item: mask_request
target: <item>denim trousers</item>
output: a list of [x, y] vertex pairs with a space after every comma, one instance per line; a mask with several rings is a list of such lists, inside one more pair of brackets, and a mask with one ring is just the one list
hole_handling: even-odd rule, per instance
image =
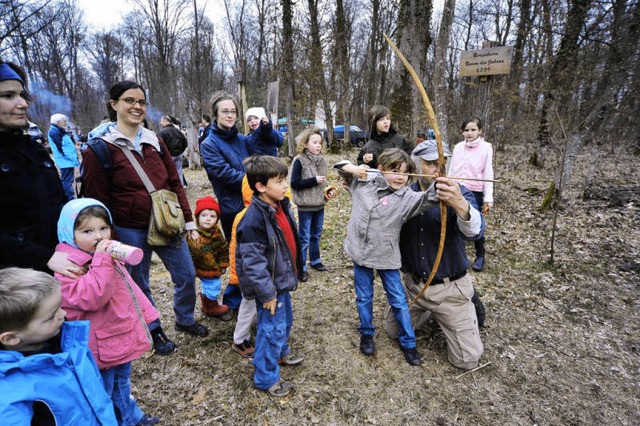
[[[377, 270], [378, 274], [381, 279], [387, 298], [399, 327], [399, 343], [402, 348], [414, 348], [416, 344], [415, 334], [412, 326], [405, 291], [400, 278], [400, 274], [398, 270]], [[354, 263], [354, 283], [356, 294], [356, 302], [360, 320], [359, 333], [366, 335], [375, 335], [375, 328], [373, 320], [374, 270]]]
[[[195, 282], [196, 278], [195, 269], [188, 246], [184, 238], [180, 237], [174, 237], [168, 246], [148, 246], [147, 241], [147, 230], [124, 228], [116, 225], [117, 238], [123, 243], [141, 248], [144, 253], [143, 260], [137, 265], [127, 265], [127, 269], [136, 283], [155, 307], [155, 302], [152, 296], [149, 279], [152, 253], [155, 252], [160, 258], [170, 274], [174, 287], [174, 311], [177, 324], [188, 326], [195, 324], [194, 313], [196, 298]], [[153, 330], [160, 326], [160, 320], [158, 319], [149, 324], [149, 329]]]
[[324, 216], [324, 208], [317, 211], [298, 211], [299, 227], [298, 227], [302, 256], [302, 260], [305, 271], [307, 268], [306, 262], [307, 258], [307, 250], [309, 262], [312, 266], [322, 263], [320, 256], [320, 240], [323, 228]]
[[242, 301], [242, 294], [239, 285], [233, 285], [229, 284], [225, 289], [223, 296], [223, 304], [227, 306], [231, 309], [239, 309]]
[[285, 293], [277, 296], [276, 312], [272, 316], [270, 311], [263, 308], [262, 303], [256, 301], [257, 315], [257, 330], [253, 363], [254, 367], [254, 385], [259, 389], [266, 390], [272, 386], [280, 380], [280, 368], [278, 361], [289, 354], [288, 338], [291, 330], [293, 318], [290, 293]]
[[202, 293], [210, 300], [217, 301], [220, 293], [221, 287], [221, 280], [220, 276], [215, 278], [201, 278], [201, 283]]
[[107, 393], [110, 397], [114, 405], [118, 425], [125, 426], [132, 426], [137, 425], [144, 415], [143, 411], [139, 408], [135, 400], [131, 395], [130, 390], [130, 383], [131, 363], [129, 362], [111, 368], [100, 371], [104, 384]]
[[75, 176], [75, 169], [72, 167], [68, 168], [61, 168], [60, 170], [61, 180], [64, 192], [69, 201], [75, 198], [75, 192], [73, 188], [73, 184]]

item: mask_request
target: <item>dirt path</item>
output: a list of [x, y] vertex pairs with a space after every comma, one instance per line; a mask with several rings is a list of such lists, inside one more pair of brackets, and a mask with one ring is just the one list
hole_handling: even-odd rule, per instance
[[[523, 148], [500, 153], [495, 175], [510, 181], [496, 188], [496, 208], [488, 218], [487, 239], [488, 258], [485, 271], [475, 275], [487, 309], [487, 323], [481, 334], [486, 348], [482, 363], [491, 362], [487, 368], [464, 376], [447, 362], [444, 338], [435, 324], [417, 333], [423, 366], [411, 367], [405, 361], [396, 343], [387, 338], [381, 327], [386, 302], [380, 282], [376, 282], [375, 311], [377, 355], [369, 359], [358, 352], [357, 315], [350, 262], [342, 252], [344, 230], [350, 211], [350, 199], [346, 193], [327, 207], [322, 246], [323, 260], [331, 269], [326, 272], [310, 271], [310, 280], [293, 293], [294, 323], [291, 346], [307, 356], [302, 366], [285, 368], [282, 376], [295, 384], [296, 392], [282, 401], [252, 388], [252, 365], [231, 350], [233, 323], [198, 317], [211, 328], [209, 337], [200, 340], [173, 331], [172, 288], [168, 274], [159, 261], [153, 264], [152, 286], [167, 333], [178, 343], [178, 351], [169, 357], [152, 356], [134, 363], [133, 392], [148, 413], [160, 416], [163, 425], [212, 425], [216, 424], [307, 425], [375, 424], [380, 425], [532, 425], [637, 424], [640, 417], [640, 259], [639, 206], [636, 201], [608, 208], [606, 200], [581, 201], [581, 187], [590, 161], [588, 153], [575, 163], [585, 165], [585, 172], [577, 169], [568, 202], [560, 217], [555, 266], [547, 265], [552, 214], [537, 211], [548, 181], [544, 171], [529, 169]], [[640, 179], [636, 160], [622, 152], [617, 158], [607, 159], [611, 175], [598, 179], [614, 186], [618, 180], [636, 188]], [[193, 205], [198, 197], [212, 192], [204, 171], [187, 171], [189, 197]], [[337, 184], [337, 174], [330, 177]]]

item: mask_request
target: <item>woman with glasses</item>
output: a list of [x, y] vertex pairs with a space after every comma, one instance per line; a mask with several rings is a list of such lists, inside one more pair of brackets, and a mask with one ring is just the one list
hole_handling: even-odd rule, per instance
[[211, 99], [212, 116], [211, 131], [208, 137], [203, 141], [200, 149], [205, 169], [211, 182], [221, 209], [220, 219], [226, 240], [230, 239], [233, 221], [237, 213], [241, 211], [244, 207], [241, 190], [241, 186], [245, 171], [242, 161], [249, 156], [247, 140], [247, 136], [240, 133], [236, 125], [239, 109], [238, 104], [233, 96], [223, 91], [219, 91], [214, 93]]
[[79, 269], [77, 265], [67, 259], [68, 253], [54, 252], [57, 241], [56, 225], [60, 211], [67, 200], [55, 164], [43, 146], [33, 140], [27, 132], [29, 125], [27, 118], [27, 110], [32, 100], [28, 87], [26, 74], [22, 68], [13, 63], [0, 60], [0, 268], [13, 267], [31, 268], [50, 273], [57, 272], [73, 278]]
[[[146, 243], [152, 206], [150, 194], [123, 150], [130, 150], [134, 158], [142, 168], [155, 188], [171, 190], [177, 194], [186, 222], [186, 231], [195, 239], [198, 235], [186, 194], [178, 175], [175, 164], [165, 143], [153, 132], [143, 127], [148, 103], [143, 87], [134, 81], [122, 81], [111, 87], [107, 108], [112, 122], [91, 131], [93, 136], [101, 139], [105, 144], [111, 159], [111, 169], [105, 168], [103, 159], [98, 157], [96, 148], [83, 151], [83, 165], [84, 171], [82, 192], [83, 196], [97, 199], [105, 204], [112, 214], [117, 239], [123, 243], [142, 248], [144, 252], [143, 260], [137, 265], [128, 267], [130, 273], [137, 284], [154, 305], [149, 279], [152, 251], [158, 255], [169, 272], [174, 286], [175, 329], [202, 338], [208, 334], [207, 328], [195, 321], [194, 312], [196, 299], [195, 280], [195, 270], [187, 244], [183, 236], [174, 237], [168, 246], [151, 246]], [[163, 332], [160, 321], [156, 320], [149, 325], [156, 353], [164, 355], [173, 352], [174, 345]]]
[[[242, 193], [242, 182], [245, 175], [243, 160], [249, 156], [248, 137], [240, 133], [236, 125], [239, 109], [238, 104], [233, 96], [223, 91], [217, 91], [212, 96], [211, 100], [212, 118], [211, 131], [201, 144], [200, 150], [203, 161], [204, 167], [211, 182], [221, 210], [220, 220], [226, 240], [231, 241], [233, 221], [237, 214], [244, 209]], [[228, 285], [224, 291], [223, 304], [234, 310], [239, 308], [242, 300], [238, 285]]]

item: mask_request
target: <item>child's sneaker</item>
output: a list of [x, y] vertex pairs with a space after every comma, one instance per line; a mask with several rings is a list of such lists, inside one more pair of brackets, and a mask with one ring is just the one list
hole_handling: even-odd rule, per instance
[[255, 350], [255, 348], [248, 340], [244, 340], [241, 344], [237, 345], [234, 343], [232, 346], [233, 350], [235, 351], [243, 357], [246, 358], [253, 358]]
[[421, 358], [415, 347], [413, 348], [401, 348], [405, 356], [405, 359], [409, 364], [413, 366], [417, 366], [421, 365]]
[[289, 354], [282, 358], [278, 361], [280, 365], [292, 366], [300, 364], [305, 359], [304, 355], [298, 354], [289, 353]]
[[150, 417], [145, 414], [142, 418], [137, 424], [137, 426], [148, 426], [155, 425], [159, 423], [159, 419], [156, 417]]
[[292, 384], [282, 379], [281, 378], [278, 382], [266, 390], [271, 396], [280, 397], [284, 397], [288, 395], [293, 389]]

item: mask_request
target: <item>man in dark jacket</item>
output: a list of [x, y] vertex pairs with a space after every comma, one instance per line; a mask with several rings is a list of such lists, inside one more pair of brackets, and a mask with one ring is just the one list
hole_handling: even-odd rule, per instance
[[[476, 207], [473, 194], [459, 185], [454, 185], [448, 195], [439, 197], [447, 206], [447, 228], [443, 256], [433, 281], [423, 294], [410, 309], [411, 321], [416, 330], [433, 318], [437, 320], [446, 338], [449, 362], [460, 369], [471, 369], [476, 367], [483, 352], [483, 346], [479, 332], [479, 314], [483, 315], [474, 304], [474, 278], [467, 272], [470, 262], [466, 255], [464, 240], [472, 240], [483, 236], [484, 222]], [[422, 289], [433, 268], [439, 244], [441, 223], [439, 205], [411, 219], [403, 225], [400, 238], [400, 248], [402, 260], [403, 281], [408, 299], [413, 300]], [[435, 140], [428, 140], [419, 144], [412, 152], [412, 157], [420, 174], [432, 175], [437, 172], [438, 151]], [[398, 334], [395, 318], [387, 312], [385, 330], [390, 337], [396, 338]], [[429, 186], [432, 178], [421, 177], [412, 186], [413, 190], [418, 191]]]
[[160, 124], [162, 128], [158, 134], [158, 135], [167, 146], [169, 152], [175, 163], [181, 182], [185, 182], [183, 174], [183, 153], [186, 149], [188, 145], [186, 137], [179, 128], [179, 121], [173, 117], [169, 116], [163, 116], [161, 119]]

